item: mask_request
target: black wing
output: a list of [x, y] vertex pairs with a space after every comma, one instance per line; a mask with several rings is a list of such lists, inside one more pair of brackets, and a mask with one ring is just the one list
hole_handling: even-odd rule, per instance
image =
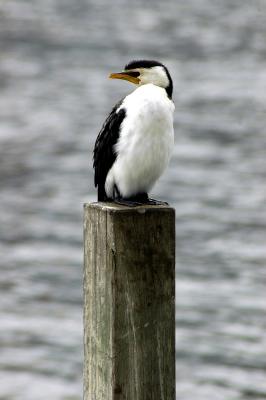
[[117, 156], [114, 150], [114, 146], [117, 142], [119, 137], [120, 127], [123, 120], [126, 114], [125, 109], [121, 108], [117, 113], [117, 109], [122, 105], [123, 100], [121, 100], [112, 110], [105, 122], [96, 140], [94, 149], [93, 158], [93, 165], [95, 172], [94, 182], [96, 187], [98, 186], [98, 201], [104, 201], [108, 200], [106, 193], [104, 188], [107, 175], [115, 160]]

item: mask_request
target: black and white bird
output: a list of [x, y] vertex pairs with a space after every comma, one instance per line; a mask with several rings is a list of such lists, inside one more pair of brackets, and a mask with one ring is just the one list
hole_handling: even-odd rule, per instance
[[161, 62], [146, 60], [133, 61], [126, 65], [123, 72], [110, 74], [110, 78], [127, 80], [137, 85], [136, 89], [115, 105], [105, 122], [96, 140], [94, 152], [95, 185], [98, 189], [98, 201], [115, 201], [122, 204], [135, 205], [146, 203], [155, 204], [163, 204], [148, 197], [148, 193], [161, 175], [167, 166], [174, 146], [173, 113], [175, 108], [172, 99], [173, 85], [172, 80], [167, 68]]

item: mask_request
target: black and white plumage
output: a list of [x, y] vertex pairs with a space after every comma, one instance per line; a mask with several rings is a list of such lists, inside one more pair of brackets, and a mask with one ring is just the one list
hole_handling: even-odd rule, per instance
[[94, 155], [95, 184], [98, 188], [98, 201], [109, 201], [128, 202], [132, 204], [145, 203], [149, 202], [148, 193], [165, 169], [168, 164], [174, 143], [173, 117], [174, 107], [172, 99], [173, 83], [167, 68], [159, 62], [145, 60], [133, 61], [126, 65], [124, 71], [120, 73], [111, 74], [110, 78], [127, 80], [138, 85], [137, 89], [117, 103], [106, 120], [95, 142]]

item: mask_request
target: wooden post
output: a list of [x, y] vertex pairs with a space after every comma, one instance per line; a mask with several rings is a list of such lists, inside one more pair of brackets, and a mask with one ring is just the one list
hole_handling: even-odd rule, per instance
[[175, 400], [175, 237], [175, 216], [174, 209], [167, 206], [143, 206], [132, 208], [109, 203], [85, 204], [84, 232], [85, 252], [84, 285], [84, 348], [85, 352], [84, 369], [84, 400]]

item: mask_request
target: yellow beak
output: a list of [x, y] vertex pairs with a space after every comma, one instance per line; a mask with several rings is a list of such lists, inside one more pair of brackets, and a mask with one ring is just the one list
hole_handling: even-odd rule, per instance
[[135, 84], [139, 84], [140, 80], [138, 77], [132, 76], [130, 72], [122, 72], [118, 73], [111, 73], [109, 76], [110, 79], [119, 79], [126, 80]]

